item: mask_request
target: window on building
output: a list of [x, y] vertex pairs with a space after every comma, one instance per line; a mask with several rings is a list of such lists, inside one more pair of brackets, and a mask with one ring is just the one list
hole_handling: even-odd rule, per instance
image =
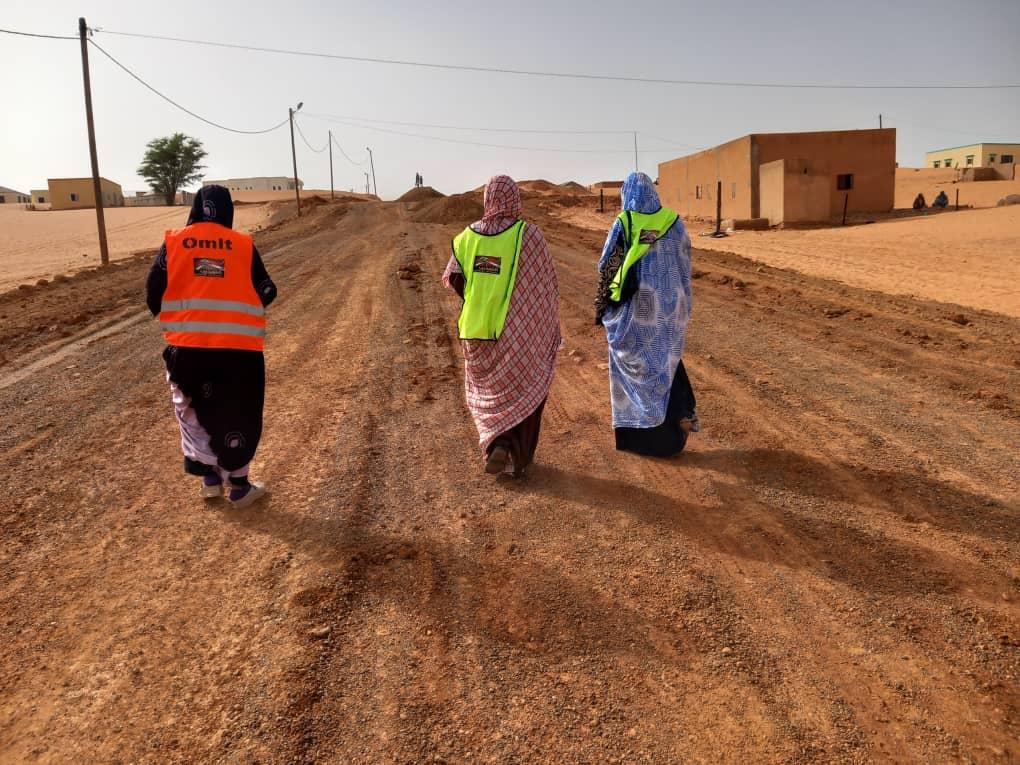
[[975, 156], [973, 155], [966, 155], [965, 160], [965, 162], [966, 166], [973, 166]]
[[702, 188], [699, 184], [696, 187], [696, 199], [701, 199], [702, 197]]
[[951, 158], [947, 158], [944, 162], [944, 164], [946, 168], [950, 168], [954, 165], [952, 165], [952, 160]]
[[854, 174], [839, 174], [837, 177], [837, 190], [852, 190], [854, 187]]
[[46, 203], [46, 198], [43, 196], [39, 196], [38, 201], [40, 203]]
[[989, 160], [988, 164], [992, 164], [994, 163], [997, 156], [997, 154], [995, 153], [990, 153], [989, 156]]
[[78, 195], [79, 194], [71, 192], [73, 193], [70, 193], [70, 201], [74, 202], [78, 201]]
[[933, 167], [936, 169], [940, 168], [940, 161], [934, 161], [933, 163]]
[[1000, 159], [1000, 163], [1005, 164], [1011, 164], [1015, 161], [1013, 155], [1003, 154]]
[[0, 195], [0, 204], [4, 204], [5, 202], [5, 197], [4, 195]]

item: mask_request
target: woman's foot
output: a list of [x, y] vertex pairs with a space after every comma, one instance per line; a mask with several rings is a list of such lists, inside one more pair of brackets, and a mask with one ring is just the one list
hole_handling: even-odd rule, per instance
[[502, 446], [495, 446], [490, 452], [485, 465], [485, 472], [489, 474], [500, 474], [505, 470], [509, 456], [508, 450]]
[[223, 485], [221, 477], [215, 474], [211, 474], [204, 477], [202, 486], [200, 490], [200, 496], [205, 499], [214, 499], [223, 496]]
[[233, 487], [229, 494], [229, 500], [232, 507], [240, 509], [250, 506], [267, 494], [267, 489], [264, 483], [255, 481], [250, 483], [243, 487]]

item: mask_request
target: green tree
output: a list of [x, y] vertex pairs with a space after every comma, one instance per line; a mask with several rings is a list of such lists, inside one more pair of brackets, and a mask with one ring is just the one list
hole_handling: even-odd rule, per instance
[[185, 186], [199, 181], [203, 176], [204, 165], [200, 164], [201, 160], [207, 156], [201, 142], [182, 133], [175, 133], [171, 136], [154, 139], [148, 143], [142, 163], [136, 172], [146, 179], [154, 193], [166, 195], [167, 205], [173, 205], [177, 191]]

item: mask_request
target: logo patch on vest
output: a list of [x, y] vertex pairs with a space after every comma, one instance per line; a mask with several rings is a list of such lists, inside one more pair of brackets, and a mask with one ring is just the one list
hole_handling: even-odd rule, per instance
[[195, 276], [224, 278], [225, 274], [225, 262], [223, 259], [203, 258], [193, 258], [194, 270]]
[[501, 258], [493, 256], [477, 255], [474, 260], [474, 272], [498, 275], [501, 270]]
[[644, 229], [640, 231], [639, 240], [639, 244], [653, 244], [660, 238], [660, 231], [653, 229]]

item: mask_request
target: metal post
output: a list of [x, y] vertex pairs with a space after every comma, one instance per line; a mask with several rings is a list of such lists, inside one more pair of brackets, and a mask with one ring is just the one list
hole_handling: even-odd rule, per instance
[[600, 205], [599, 209], [600, 213], [605, 211], [604, 210], [604, 189], [600, 187]]
[[955, 198], [955, 208], [957, 212], [959, 209], [959, 189], [956, 189]]
[[86, 114], [89, 143], [94, 195], [101, 260], [102, 265], [109, 265], [109, 256], [101, 184], [99, 173], [93, 114], [87, 41], [87, 35], [88, 29], [85, 18], [81, 17], [79, 21], [79, 29]]
[[374, 168], [374, 161], [371, 149], [369, 147], [365, 147], [369, 154], [372, 180], [372, 184], [374, 191], [375, 195], [378, 196], [378, 192]]
[[721, 208], [722, 186], [721, 180], [717, 180], [716, 218], [716, 227], [715, 234], [721, 234]]
[[335, 199], [334, 190], [334, 182], [333, 159], [332, 146], [333, 142], [331, 130], [329, 130], [329, 152], [330, 174], [331, 200]]
[[635, 164], [635, 172], [639, 172], [638, 152], [637, 137], [637, 133], [635, 130], [633, 133], [634, 150]]
[[294, 113], [301, 108], [302, 104], [299, 102], [297, 109], [289, 108], [290, 132], [292, 147], [293, 170], [295, 193], [296, 199], [297, 217], [300, 217], [301, 213], [300, 193], [297, 168], [296, 163], [296, 150], [294, 134]]
[[848, 205], [849, 193], [846, 193], [845, 195], [842, 220], [842, 225], [844, 226], [846, 225], [846, 221]]
[[883, 126], [883, 123], [882, 114], [879, 114], [879, 126], [881, 130]]

